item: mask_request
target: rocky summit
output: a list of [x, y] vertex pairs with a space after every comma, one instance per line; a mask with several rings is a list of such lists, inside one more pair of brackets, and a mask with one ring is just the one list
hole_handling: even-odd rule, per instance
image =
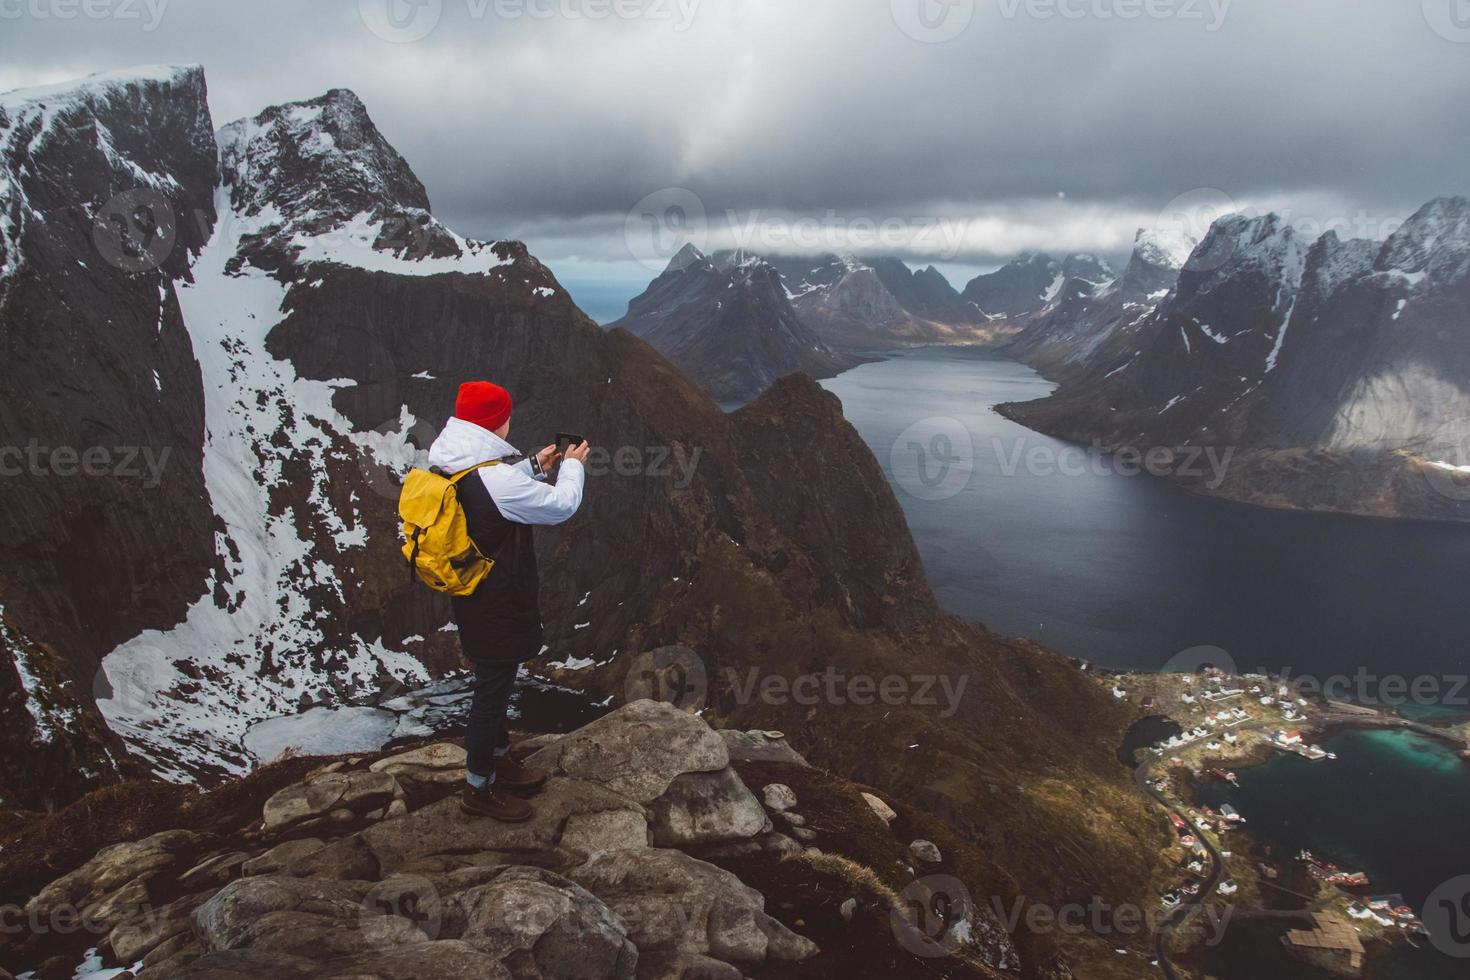
[[[565, 980], [854, 976], [854, 954], [921, 966], [928, 943], [945, 945], [944, 977], [988, 977], [1019, 964], [1020, 954], [989, 910], [960, 902], [937, 937], [913, 926], [902, 903], [962, 860], [964, 845], [931, 841], [921, 814], [812, 768], [778, 737], [712, 729], [702, 719], [665, 703], [637, 700], [570, 734], [524, 739], [513, 751], [551, 772], [527, 823], [505, 824], [463, 813], [458, 802], [464, 751], [454, 743], [429, 743], [372, 757], [293, 761], [295, 776], [253, 786], [233, 819], [189, 820], [202, 809], [169, 809], [176, 826], [102, 847], [65, 873], [45, 875], [23, 905], [28, 922], [76, 920], [82, 928], [6, 935], [0, 953], [6, 965], [43, 978], [70, 977], [77, 961], [115, 964], [146, 980], [349, 977], [388, 980], [441, 977]], [[25, 872], [6, 847], [6, 875]]]

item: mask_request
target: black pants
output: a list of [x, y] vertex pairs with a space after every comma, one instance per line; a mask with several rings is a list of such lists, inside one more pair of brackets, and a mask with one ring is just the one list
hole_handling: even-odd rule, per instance
[[475, 679], [472, 686], [473, 696], [467, 724], [466, 744], [468, 773], [488, 778], [494, 775], [496, 749], [508, 745], [508, 736], [505, 730], [506, 715], [519, 667], [516, 663], [504, 664], [476, 663], [475, 668]]

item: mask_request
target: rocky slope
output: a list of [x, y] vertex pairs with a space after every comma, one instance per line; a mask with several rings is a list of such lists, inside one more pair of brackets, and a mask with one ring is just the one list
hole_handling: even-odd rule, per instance
[[815, 377], [830, 377], [857, 362], [830, 349], [795, 311], [774, 267], [747, 253], [723, 253], [709, 258], [687, 244], [644, 292], [630, 302], [627, 314], [609, 326], [626, 329], [652, 344], [717, 399], [724, 401], [749, 401], [785, 374], [800, 372]]
[[[21, 903], [29, 923], [70, 915], [86, 925], [78, 930], [20, 929], [0, 938], [0, 959], [11, 969], [35, 970], [41, 980], [70, 976], [77, 961], [128, 967], [140, 980], [241, 977], [488, 977], [599, 980], [930, 975], [949, 978], [1068, 977], [1054, 943], [1020, 929], [1014, 937], [994, 911], [1022, 900], [1013, 883], [985, 879], [986, 858], [921, 811], [810, 767], [784, 740], [711, 727], [669, 704], [638, 700], [570, 734], [529, 739], [515, 750], [552, 773], [527, 823], [508, 825], [465, 815], [457, 805], [465, 751], [449, 742], [376, 755], [285, 762], [219, 791], [165, 807], [140, 798], [127, 823], [100, 822], [80, 804], [8, 838], [0, 862], [6, 873], [3, 899]], [[1093, 955], [1114, 956], [1098, 941]]]
[[1127, 346], [1106, 348], [1045, 401], [1004, 407], [1009, 416], [1047, 432], [1110, 446], [1228, 446], [1237, 454], [1224, 483], [1207, 489], [1255, 503], [1388, 516], [1470, 519], [1470, 390], [1465, 369], [1470, 353], [1470, 201], [1453, 197], [1429, 202], [1383, 243], [1341, 240], [1331, 231], [1311, 243], [1275, 215], [1218, 219], [1186, 264], [1173, 291], [1135, 328]]
[[[983, 850], [996, 879], [1010, 875], [1033, 896], [1138, 897], [1164, 832], [1112, 760], [1112, 740], [1128, 722], [1114, 701], [1063, 657], [940, 614], [890, 486], [834, 397], [800, 374], [782, 379], [748, 407], [729, 415], [649, 345], [623, 330], [599, 330], [520, 243], [466, 241], [431, 219], [422, 192], [352, 95], [339, 90], [225, 127], [218, 136], [220, 167], [202, 230], [151, 272], [96, 262], [88, 240], [54, 253], [22, 235], [4, 309], [36, 290], [34, 316], [96, 298], [91, 331], [64, 325], [35, 347], [66, 367], [62, 385], [39, 373], [13, 377], [19, 406], [48, 405], [54, 391], [154, 388], [157, 419], [179, 428], [176, 477], [193, 490], [152, 497], [116, 541], [102, 533], [115, 510], [100, 507], [131, 486], [118, 474], [41, 487], [74, 495], [28, 515], [23, 548], [7, 554], [0, 680], [8, 711], [6, 806], [49, 807], [119, 774], [69, 766], [75, 758], [117, 759], [117, 768], [216, 785], [259, 765], [245, 736], [263, 722], [310, 707], [390, 699], [460, 664], [444, 603], [408, 582], [397, 549], [396, 482], [450, 411], [459, 381], [481, 375], [505, 383], [518, 399], [512, 436], [524, 446], [543, 445], [558, 429], [584, 432], [596, 447], [584, 510], [568, 525], [539, 534], [548, 651], [531, 669], [596, 701], [621, 703], [647, 670], [644, 652], [682, 641], [700, 649], [698, 701], [718, 724], [786, 730], [815, 763], [922, 804]], [[87, 111], [106, 115], [110, 193], [130, 187], [136, 159], [191, 160], [208, 127], [136, 126], [133, 116], [207, 120], [198, 70], [181, 69], [139, 79], [84, 83], [121, 90]], [[147, 331], [121, 353], [98, 324], [159, 315], [165, 309], [159, 347], [187, 346], [188, 360], [154, 387]], [[92, 158], [90, 137], [45, 171], [18, 165], [32, 201], [72, 193], [59, 172]], [[47, 604], [75, 603], [76, 615], [117, 617], [85, 640]], [[94, 540], [112, 542], [106, 564], [73, 547], [63, 564], [45, 543]], [[785, 691], [836, 672], [838, 687], [814, 701]], [[892, 677], [909, 694], [878, 701], [860, 692]], [[154, 532], [178, 541], [171, 552], [138, 543]], [[390, 227], [398, 215], [414, 230], [412, 249]], [[113, 293], [72, 292], [95, 278]]]

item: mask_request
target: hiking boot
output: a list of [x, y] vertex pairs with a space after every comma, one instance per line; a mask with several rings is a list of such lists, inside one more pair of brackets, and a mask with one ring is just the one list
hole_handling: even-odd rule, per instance
[[502, 757], [496, 760], [495, 769], [495, 787], [511, 791], [524, 791], [538, 789], [546, 780], [549, 773], [544, 769], [525, 766], [519, 761], [506, 757]]
[[528, 820], [533, 814], [532, 806], [520, 798], [496, 792], [496, 787], [492, 784], [482, 788], [466, 786], [462, 793], [460, 801], [461, 809], [468, 814], [487, 817], [503, 822], [516, 823]]

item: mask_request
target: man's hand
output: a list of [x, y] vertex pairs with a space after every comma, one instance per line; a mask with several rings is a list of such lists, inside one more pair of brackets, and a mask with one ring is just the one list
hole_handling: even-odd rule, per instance
[[589, 444], [585, 441], [575, 446], [569, 446], [565, 454], [565, 458], [575, 460], [585, 465], [590, 449]]
[[549, 445], [535, 454], [541, 473], [549, 472], [554, 465], [561, 460], [561, 455], [557, 453], [555, 445]]

